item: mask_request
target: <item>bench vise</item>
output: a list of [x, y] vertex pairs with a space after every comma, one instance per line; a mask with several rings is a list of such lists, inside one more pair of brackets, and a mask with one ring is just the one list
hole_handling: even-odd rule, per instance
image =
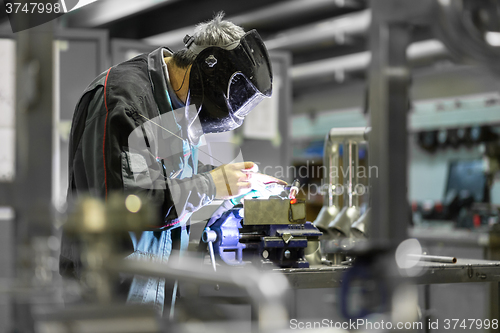
[[243, 265], [250, 262], [262, 266], [276, 266], [284, 268], [308, 268], [309, 264], [304, 257], [304, 251], [310, 241], [317, 241], [322, 234], [312, 223], [306, 222], [305, 201], [294, 199], [270, 198], [268, 199], [245, 199], [243, 205], [239, 204], [227, 211], [203, 233], [202, 240], [209, 245], [212, 262], [217, 258], [229, 265]]

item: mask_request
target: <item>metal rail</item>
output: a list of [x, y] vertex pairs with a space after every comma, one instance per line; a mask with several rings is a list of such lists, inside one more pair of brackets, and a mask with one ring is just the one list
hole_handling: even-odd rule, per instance
[[[475, 260], [467, 259], [458, 259], [456, 264], [446, 263], [424, 262], [418, 263], [422, 270], [421, 275], [408, 279], [417, 284], [429, 284], [462, 283], [495, 282], [500, 282], [500, 261]], [[281, 273], [289, 280], [291, 288], [296, 289], [325, 288], [335, 288], [340, 287], [344, 273], [351, 267], [347, 266], [341, 266], [321, 267], [318, 266], [307, 269], [277, 269], [273, 271]]]
[[285, 294], [289, 288], [288, 281], [280, 272], [263, 272], [252, 266], [236, 267], [221, 266], [215, 271], [209, 267], [203, 267], [199, 259], [182, 256], [181, 260], [170, 260], [169, 264], [131, 260], [124, 260], [112, 261], [107, 265], [107, 269], [121, 273], [138, 274], [201, 284], [210, 284], [237, 287], [247, 292], [253, 307], [254, 324], [258, 325], [253, 331], [266, 332], [273, 332], [279, 329], [284, 329], [288, 323], [288, 313], [284, 303]]

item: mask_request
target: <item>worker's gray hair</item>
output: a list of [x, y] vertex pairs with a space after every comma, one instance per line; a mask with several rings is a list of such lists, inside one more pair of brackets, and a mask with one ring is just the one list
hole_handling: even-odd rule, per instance
[[[224, 46], [239, 40], [244, 36], [245, 32], [241, 27], [236, 25], [229, 21], [223, 20], [224, 12], [218, 12], [211, 21], [198, 24], [195, 28], [193, 36], [194, 44], [201, 46]], [[197, 55], [197, 54], [186, 48], [173, 53], [173, 60], [176, 65], [182, 68], [186, 68], [193, 63]]]

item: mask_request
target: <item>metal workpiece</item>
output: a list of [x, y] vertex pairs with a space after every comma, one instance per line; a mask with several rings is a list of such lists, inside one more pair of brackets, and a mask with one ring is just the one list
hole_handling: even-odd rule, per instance
[[325, 234], [328, 232], [328, 228], [329, 224], [333, 221], [338, 214], [339, 212], [339, 207], [335, 205], [327, 206], [329, 205], [323, 205], [317, 217], [314, 222], [314, 225]]
[[351, 235], [355, 238], [365, 239], [369, 237], [370, 233], [370, 214], [371, 208], [368, 208], [352, 225], [350, 231], [351, 231]]
[[332, 265], [341, 265], [344, 263], [350, 262], [354, 257], [348, 255], [350, 250], [352, 250], [357, 243], [355, 239], [346, 237], [335, 237], [337, 238], [324, 239], [320, 240], [321, 246], [322, 255], [324, 256], [322, 263], [326, 263]]
[[322, 262], [322, 256], [320, 246], [320, 242], [319, 240], [315, 241], [311, 240], [309, 242], [308, 240], [308, 245], [305, 249], [304, 252], [304, 256], [309, 264], [310, 265], [320, 265]]
[[328, 226], [329, 234], [335, 236], [335, 235], [339, 236], [350, 237], [351, 235], [351, 227], [354, 221], [356, 221], [359, 217], [359, 207], [353, 206], [348, 207], [343, 207], [339, 214], [336, 217]]
[[248, 226], [253, 225], [272, 225], [281, 224], [306, 223], [305, 201], [301, 200], [295, 200], [296, 202], [292, 203], [291, 199], [282, 199], [278, 198], [274, 199], [270, 198], [271, 199], [246, 199], [244, 203], [243, 224]]
[[[366, 141], [371, 128], [359, 127], [351, 128], [335, 128], [331, 129], [325, 139], [324, 148], [324, 164], [325, 168], [324, 187], [324, 204], [313, 224], [324, 233], [320, 245], [319, 256], [325, 255], [326, 259], [338, 265], [346, 259], [346, 252], [351, 246], [351, 226], [359, 217], [360, 211], [358, 194], [356, 190], [358, 184], [357, 169], [359, 164], [358, 149], [359, 143]], [[340, 148], [343, 148], [343, 165], [340, 165]], [[339, 197], [343, 195], [343, 206], [340, 205]], [[342, 185], [340, 181], [340, 173], [344, 176]], [[316, 249], [309, 249], [308, 251], [316, 253]], [[321, 262], [313, 257], [314, 263]]]
[[[353, 127], [351, 128], [332, 128], [325, 138], [323, 158], [323, 165], [325, 166], [324, 187], [324, 201], [323, 206], [316, 219], [313, 223], [317, 228], [326, 233], [329, 226], [342, 209], [339, 202], [340, 195], [345, 192], [340, 186], [340, 147], [343, 145], [345, 155], [350, 155], [349, 161], [344, 161], [344, 170], [348, 166], [349, 179], [356, 177], [356, 168], [358, 164], [357, 149], [357, 144], [366, 141], [371, 128], [359, 127]], [[347, 194], [349, 203], [357, 206], [357, 197], [353, 191], [357, 183], [357, 178], [347, 184], [351, 184], [347, 187], [352, 191]]]
[[330, 234], [340, 232], [346, 237], [350, 237], [350, 231], [352, 223], [359, 217], [359, 199], [355, 189], [358, 184], [357, 167], [358, 169], [358, 142], [354, 140], [364, 139], [365, 128], [353, 128], [342, 131], [345, 134], [343, 144], [344, 151], [343, 158], [344, 163], [342, 171], [343, 175], [345, 172], [344, 187], [344, 206], [342, 209], [334, 219], [328, 226], [328, 231]]

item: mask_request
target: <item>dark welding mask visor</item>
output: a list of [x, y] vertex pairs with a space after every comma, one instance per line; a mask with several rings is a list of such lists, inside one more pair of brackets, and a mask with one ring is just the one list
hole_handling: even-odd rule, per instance
[[192, 66], [190, 76], [190, 84], [189, 103], [196, 105], [201, 125], [205, 133], [224, 132], [241, 126], [244, 118], [256, 105], [266, 97], [270, 97], [272, 93], [272, 69], [267, 51], [262, 40], [256, 31], [252, 30], [244, 35], [241, 40], [223, 47], [210, 46], [206, 47], [194, 45], [194, 52], [200, 50]]

